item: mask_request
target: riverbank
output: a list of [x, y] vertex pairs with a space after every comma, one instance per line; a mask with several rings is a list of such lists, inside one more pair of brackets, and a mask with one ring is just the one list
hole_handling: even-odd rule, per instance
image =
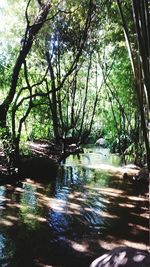
[[51, 159], [58, 163], [62, 160], [69, 156], [71, 154], [75, 154], [82, 153], [84, 152], [82, 148], [76, 144], [68, 144], [66, 143], [64, 147], [64, 144], [56, 144], [52, 141], [42, 140], [43, 141], [39, 141], [41, 140], [33, 142], [28, 142], [28, 146], [33, 155], [37, 155], [46, 157]]
[[20, 178], [24, 178], [26, 175], [31, 177], [36, 176], [36, 177], [43, 176], [46, 172], [46, 177], [48, 173], [56, 175], [56, 170], [60, 162], [71, 154], [74, 154], [83, 153], [83, 149], [75, 144], [65, 144], [65, 146], [60, 144], [56, 144], [52, 141], [44, 140], [37, 140], [39, 141], [31, 142], [27, 142], [26, 147], [27, 153], [21, 155], [19, 163], [14, 167], [15, 166], [10, 166], [4, 156], [3, 152], [1, 150], [0, 155], [0, 183], [3, 184], [10, 182], [14, 182], [19, 180]]
[[[56, 179], [58, 167], [61, 161], [71, 155], [79, 154], [79, 162], [75, 164], [79, 164], [79, 165], [83, 163], [81, 158], [86, 156], [86, 162], [84, 159], [84, 164], [85, 168], [98, 170], [102, 171], [106, 173], [112, 177], [116, 177], [120, 179], [123, 179], [125, 183], [128, 181], [133, 185], [138, 192], [143, 188], [142, 192], [147, 192], [148, 188], [149, 180], [149, 174], [147, 168], [141, 168], [137, 166], [132, 164], [121, 166], [121, 162], [117, 165], [107, 162], [107, 158], [109, 155], [113, 155], [113, 157], [120, 157], [107, 151], [108, 149], [101, 148], [100, 152], [95, 154], [98, 156], [92, 159], [91, 147], [87, 153], [85, 148], [85, 155], [83, 149], [75, 144], [68, 143], [56, 144], [52, 141], [44, 140], [38, 140], [33, 142], [29, 142], [26, 144], [27, 152], [22, 155], [16, 167], [13, 167], [9, 169], [7, 165], [3, 164], [4, 160], [3, 161], [4, 156], [1, 152], [0, 175], [0, 184], [15, 183], [22, 179], [29, 178], [43, 182]], [[100, 148], [96, 147], [97, 153]], [[103, 159], [101, 163], [99, 162], [100, 158]]]

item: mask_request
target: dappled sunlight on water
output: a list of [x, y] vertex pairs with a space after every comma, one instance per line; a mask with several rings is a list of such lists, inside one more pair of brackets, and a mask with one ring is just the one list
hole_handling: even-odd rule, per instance
[[[0, 186], [0, 247], [1, 265], [9, 262], [13, 266], [17, 267], [24, 266], [76, 266], [81, 267], [88, 266], [92, 259], [105, 250], [109, 250], [119, 245], [129, 245], [136, 248], [146, 249], [148, 245], [148, 200], [143, 196], [139, 197], [134, 195], [130, 188], [130, 184], [124, 184], [123, 180], [115, 177], [106, 172], [75, 165], [75, 166], [67, 164], [60, 167], [59, 174], [55, 181], [44, 184], [28, 179], [16, 185], [12, 185]], [[74, 161], [79, 160], [77, 156]]]

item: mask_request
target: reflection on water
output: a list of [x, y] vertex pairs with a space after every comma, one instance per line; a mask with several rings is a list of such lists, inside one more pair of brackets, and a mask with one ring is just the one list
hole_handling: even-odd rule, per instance
[[3, 256], [3, 252], [5, 245], [5, 239], [3, 235], [1, 233], [0, 235], [0, 259], [2, 259], [4, 255]]
[[37, 225], [39, 223], [36, 218], [36, 216], [38, 213], [38, 207], [36, 193], [37, 189], [30, 184], [26, 184], [26, 183], [22, 185], [22, 195], [21, 193], [19, 204], [20, 202], [20, 212], [19, 210], [21, 220], [29, 227], [34, 229]]
[[99, 165], [99, 168], [101, 164], [108, 164], [114, 166], [118, 166], [120, 163], [120, 159], [117, 155], [113, 154], [110, 154], [110, 152], [108, 148], [95, 147], [93, 151], [93, 147], [88, 146], [88, 147], [84, 149], [84, 153], [81, 154], [77, 156], [76, 155], [72, 155], [66, 159], [65, 164], [67, 166], [83, 166], [93, 168], [96, 166], [94, 165]]
[[141, 197], [132, 196], [129, 185], [124, 185], [121, 180], [106, 171], [100, 169], [88, 168], [96, 164], [119, 164], [119, 159], [109, 154], [107, 149], [101, 151], [98, 147], [95, 152], [90, 147], [85, 155], [75, 156], [70, 156], [60, 167], [59, 173], [56, 182], [50, 182], [46, 184], [38, 183], [29, 179], [15, 186], [13, 185], [0, 186], [0, 266], [20, 267], [25, 266], [59, 266], [70, 267], [78, 265], [79, 267], [89, 266], [89, 263], [104, 249], [110, 249], [114, 246], [123, 245], [128, 245], [145, 249], [148, 242], [148, 218], [146, 210], [146, 201]]

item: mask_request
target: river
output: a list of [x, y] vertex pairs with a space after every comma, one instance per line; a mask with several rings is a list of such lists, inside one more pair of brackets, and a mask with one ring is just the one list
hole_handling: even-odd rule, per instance
[[89, 266], [93, 259], [105, 252], [117, 246], [129, 246], [142, 249], [146, 249], [148, 245], [148, 236], [149, 230], [148, 219], [147, 200], [142, 196], [137, 196], [133, 191], [130, 184], [123, 181], [122, 175], [120, 168], [121, 162], [118, 156], [110, 154], [108, 149], [90, 146], [84, 149], [84, 153], [79, 155], [72, 155], [62, 162], [61, 162], [57, 177], [52, 182], [42, 183], [31, 180], [30, 177], [14, 185], [9, 184], [0, 186], [0, 267], [32, 267], [37, 266], [42, 267], [75, 267], [84, 267]]

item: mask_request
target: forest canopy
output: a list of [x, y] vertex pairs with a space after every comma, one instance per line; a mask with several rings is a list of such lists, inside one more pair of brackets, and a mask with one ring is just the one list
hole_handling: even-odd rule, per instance
[[27, 1], [23, 0], [14, 1], [10, 0], [0, 0], [1, 27], [0, 32], [0, 124], [1, 146], [7, 145], [14, 157], [18, 157], [25, 141], [40, 139], [52, 139], [59, 144], [63, 138], [72, 138], [78, 143], [95, 143], [98, 138], [105, 138], [112, 151], [131, 156], [136, 161], [144, 161], [146, 157], [149, 169], [150, 162], [149, 133], [150, 81], [150, 1], [124, 0], [85, 0], [49, 1], [31, 0]]

